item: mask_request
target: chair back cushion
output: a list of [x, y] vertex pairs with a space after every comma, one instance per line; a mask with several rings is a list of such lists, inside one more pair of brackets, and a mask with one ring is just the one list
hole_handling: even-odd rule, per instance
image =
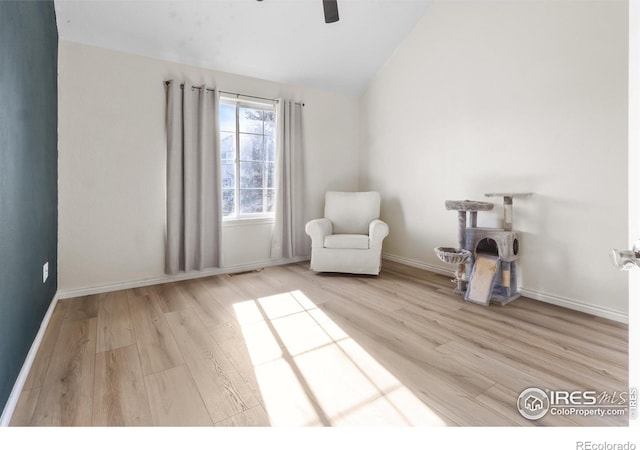
[[377, 192], [340, 192], [328, 191], [325, 197], [325, 211], [324, 216], [333, 223], [333, 234], [369, 234], [369, 225], [372, 220], [379, 218], [380, 212], [380, 194]]
[[325, 237], [324, 244], [324, 248], [337, 249], [369, 249], [369, 236], [365, 234], [333, 234]]

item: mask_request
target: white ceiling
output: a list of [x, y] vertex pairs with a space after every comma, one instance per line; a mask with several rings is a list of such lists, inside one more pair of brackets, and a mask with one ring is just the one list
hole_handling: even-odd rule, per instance
[[370, 80], [426, 11], [428, 0], [338, 0], [340, 22], [325, 25], [321, 0], [199, 0], [166, 1], [162, 0], [55, 0], [60, 39], [68, 40], [263, 79], [354, 94], [362, 93]]

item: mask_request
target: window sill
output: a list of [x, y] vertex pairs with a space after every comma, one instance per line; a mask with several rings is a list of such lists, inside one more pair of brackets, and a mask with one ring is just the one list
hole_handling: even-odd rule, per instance
[[256, 217], [254, 218], [235, 218], [223, 219], [222, 223], [223, 227], [248, 226], [255, 225], [259, 225], [272, 224], [276, 221], [274, 217]]

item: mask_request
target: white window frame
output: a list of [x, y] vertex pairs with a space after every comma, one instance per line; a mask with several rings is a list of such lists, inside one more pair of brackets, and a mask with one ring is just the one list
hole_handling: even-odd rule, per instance
[[[220, 95], [220, 103], [235, 105], [235, 150], [234, 161], [235, 165], [234, 208], [234, 214], [222, 217], [224, 224], [230, 225], [235, 222], [254, 223], [271, 223], [275, 221], [275, 211], [271, 212], [251, 213], [240, 213], [240, 132], [239, 109], [243, 107], [267, 110], [272, 110], [275, 116], [276, 112], [275, 103], [267, 101], [250, 101], [242, 99]], [[275, 164], [274, 183], [277, 176], [277, 164]], [[274, 149], [276, 144], [276, 134], [274, 129]], [[277, 117], [275, 117], [277, 128]], [[274, 185], [274, 193], [276, 188]]]

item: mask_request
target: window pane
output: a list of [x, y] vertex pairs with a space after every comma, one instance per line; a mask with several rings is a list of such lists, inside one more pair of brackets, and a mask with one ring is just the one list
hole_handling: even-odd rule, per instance
[[275, 140], [273, 136], [265, 136], [264, 139], [264, 143], [266, 158], [267, 161], [275, 161]]
[[275, 115], [274, 111], [264, 111], [264, 134], [267, 135], [274, 135], [275, 131]]
[[235, 212], [235, 189], [222, 189], [222, 212], [223, 216], [233, 215]]
[[221, 102], [220, 107], [221, 171], [221, 178], [223, 203], [222, 207], [224, 216], [240, 216], [244, 214], [256, 214], [273, 212], [275, 199], [275, 114], [274, 110], [257, 107], [238, 106]]
[[262, 162], [240, 162], [240, 188], [262, 188], [264, 179], [264, 168]]
[[259, 109], [250, 108], [244, 107], [239, 107], [239, 123], [240, 131], [247, 133], [263, 134], [263, 111]]
[[235, 160], [235, 150], [236, 144], [235, 133], [221, 132], [221, 160]]
[[262, 161], [264, 157], [263, 137], [260, 135], [246, 134], [240, 133], [240, 159], [243, 161]]
[[266, 208], [266, 212], [274, 212], [275, 210], [275, 191], [274, 189], [270, 189], [266, 191], [266, 201], [267, 203]]
[[222, 163], [221, 170], [222, 188], [235, 188], [235, 163]]
[[275, 164], [273, 163], [266, 163], [267, 171], [267, 183], [265, 187], [271, 188], [275, 187]]
[[240, 189], [240, 213], [259, 213], [263, 212], [263, 189]]
[[236, 128], [235, 123], [236, 123], [235, 110], [235, 105], [220, 102], [220, 131], [235, 132]]

